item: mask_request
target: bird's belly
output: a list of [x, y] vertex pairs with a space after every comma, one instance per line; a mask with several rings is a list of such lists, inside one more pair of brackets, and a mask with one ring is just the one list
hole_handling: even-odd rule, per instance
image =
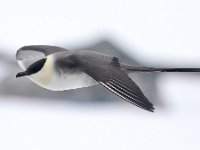
[[45, 78], [41, 80], [41, 77], [40, 79], [36, 77], [31, 77], [31, 80], [37, 84], [43, 87], [44, 88], [54, 91], [62, 91], [67, 90], [80, 88], [85, 87], [92, 86], [98, 84], [98, 82], [88, 75], [85, 73], [84, 72], [80, 73], [66, 74], [61, 76], [57, 74], [53, 74], [48, 82], [45, 79]]

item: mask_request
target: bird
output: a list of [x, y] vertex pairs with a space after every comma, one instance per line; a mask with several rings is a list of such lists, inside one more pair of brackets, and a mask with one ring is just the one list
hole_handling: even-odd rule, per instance
[[92, 86], [100, 84], [124, 100], [134, 105], [150, 112], [154, 112], [154, 107], [153, 105], [144, 94], [137, 84], [129, 77], [129, 73], [140, 72], [200, 72], [200, 68], [158, 68], [139, 66], [135, 65], [131, 65], [120, 62], [117, 57], [94, 51], [88, 50], [83, 50], [71, 51], [57, 46], [43, 45], [31, 45], [27, 46], [24, 46], [17, 50], [16, 59], [19, 65], [23, 71], [16, 74], [16, 78], [23, 77], [25, 76], [38, 85], [46, 89], [54, 91], [61, 91], [86, 87]]

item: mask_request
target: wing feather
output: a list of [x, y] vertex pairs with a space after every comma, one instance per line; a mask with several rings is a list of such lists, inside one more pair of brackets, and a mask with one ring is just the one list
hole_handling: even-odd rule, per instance
[[26, 70], [30, 65], [39, 60], [46, 57], [47, 56], [54, 53], [60, 52], [67, 51], [66, 49], [54, 46], [42, 45], [32, 45], [28, 46], [25, 46], [19, 49], [16, 54], [16, 58], [19, 64], [23, 70]]
[[[137, 106], [146, 110], [154, 112], [152, 111], [154, 110], [153, 106], [146, 98], [142, 93], [143, 92], [137, 93], [133, 92], [135, 91], [130, 92], [130, 90], [127, 90], [124, 85], [122, 86], [113, 82], [109, 81], [105, 83], [101, 82], [99, 82], [114, 93], [116, 94], [128, 102], [129, 102]], [[138, 95], [139, 94], [141, 95]]]
[[76, 55], [75, 59], [77, 64], [81, 64], [82, 70], [111, 91], [122, 98], [123, 99], [137, 106], [146, 110], [154, 112], [153, 111], [154, 109], [152, 103], [148, 100], [140, 89], [135, 83], [124, 71], [120, 69], [120, 65], [117, 58], [113, 59], [113, 57], [104, 55], [98, 54], [94, 52], [86, 52], [85, 50], [85, 53], [81, 53], [81, 55]]

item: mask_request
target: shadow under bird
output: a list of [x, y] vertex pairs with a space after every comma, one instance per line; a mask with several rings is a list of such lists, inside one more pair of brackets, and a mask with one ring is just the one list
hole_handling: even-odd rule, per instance
[[60, 91], [85, 87], [92, 86], [100, 83], [102, 85], [123, 99], [143, 109], [153, 112], [154, 110], [153, 104], [147, 99], [139, 87], [135, 83], [128, 75], [132, 72], [200, 72], [200, 68], [154, 68], [138, 66], [133, 66], [122, 63], [119, 62], [118, 58], [105, 54], [93, 51], [84, 50], [76, 51], [70, 51], [60, 47], [44, 45], [33, 45], [29, 46], [25, 46], [21, 48], [17, 51], [16, 58], [20, 67], [25, 71], [19, 72], [16, 77], [26, 76], [35, 83], [44, 88], [54, 91]]

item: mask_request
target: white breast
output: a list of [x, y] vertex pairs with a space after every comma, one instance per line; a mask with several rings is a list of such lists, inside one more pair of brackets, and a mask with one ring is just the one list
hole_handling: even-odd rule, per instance
[[54, 67], [54, 59], [52, 55], [49, 55], [44, 66], [38, 73], [34, 74], [29, 77], [33, 82], [39, 85], [44, 88], [55, 91], [61, 91], [65, 90], [74, 89], [91, 86], [98, 84], [98, 82], [96, 81], [91, 77], [85, 73], [83, 72], [79, 73], [81, 72], [71, 74], [63, 73], [60, 76], [56, 71]]

